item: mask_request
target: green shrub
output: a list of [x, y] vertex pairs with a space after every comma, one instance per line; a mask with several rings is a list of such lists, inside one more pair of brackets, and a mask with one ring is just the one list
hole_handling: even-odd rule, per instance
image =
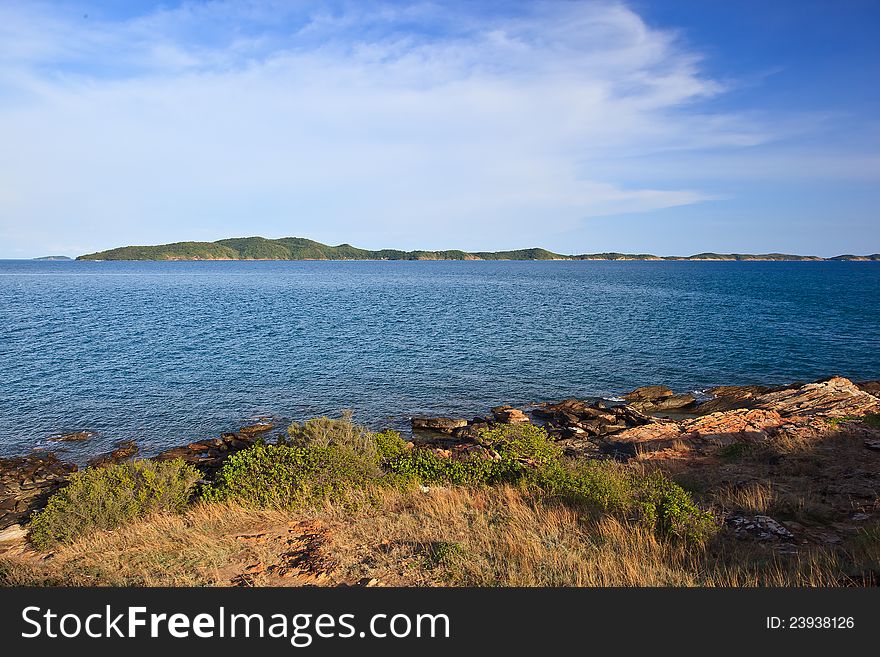
[[258, 445], [232, 455], [223, 465], [214, 484], [205, 491], [205, 498], [212, 501], [233, 500], [249, 505], [288, 508], [316, 505], [325, 500], [339, 499], [349, 490], [366, 486], [381, 474], [376, 463], [355, 453], [351, 448], [331, 445], [327, 446]]
[[699, 509], [689, 493], [658, 470], [640, 479], [639, 502], [640, 520], [654, 527], [655, 532], [660, 535], [672, 536], [692, 542], [700, 543], [709, 538], [717, 529], [716, 524], [711, 515]]
[[412, 449], [389, 461], [387, 465], [389, 472], [400, 477], [404, 480], [414, 480], [426, 484], [477, 485], [497, 483], [510, 474], [508, 464], [474, 456], [458, 459], [444, 458], [429, 450], [421, 449]]
[[625, 514], [631, 512], [635, 502], [637, 477], [632, 471], [618, 463], [611, 461], [584, 461], [563, 463], [558, 461], [537, 470], [528, 477], [527, 483], [548, 495], [591, 507], [599, 511]]
[[483, 430], [480, 435], [479, 442], [484, 446], [497, 452], [502, 460], [536, 466], [542, 466], [557, 462], [562, 456], [562, 451], [548, 435], [544, 429], [530, 424], [514, 424], [512, 425], [500, 425], [495, 428]]
[[735, 442], [722, 447], [719, 451], [719, 455], [723, 458], [733, 460], [740, 459], [753, 453], [754, 449], [753, 445], [743, 442]]
[[58, 543], [67, 542], [90, 531], [114, 528], [134, 519], [156, 512], [180, 512], [186, 507], [201, 476], [196, 469], [180, 460], [161, 462], [138, 460], [99, 468], [88, 468], [72, 475], [68, 486], [52, 496], [44, 509], [33, 517], [30, 524], [30, 538], [36, 546], [45, 549]]
[[558, 463], [563, 452], [548, 436], [544, 429], [531, 425], [505, 425], [482, 431], [478, 442], [484, 447], [496, 453], [494, 458], [476, 455], [459, 458], [444, 458], [429, 450], [419, 449], [393, 452], [394, 456], [386, 461], [385, 465], [391, 473], [414, 479], [426, 484], [487, 485], [502, 483], [517, 483], [528, 472]]
[[342, 412], [341, 418], [335, 419], [324, 416], [310, 419], [301, 424], [294, 422], [288, 427], [288, 437], [286, 444], [292, 446], [307, 447], [311, 446], [322, 447], [328, 447], [332, 446], [353, 450], [371, 460], [375, 457], [375, 443], [372, 435], [365, 426], [354, 424], [352, 411], [347, 410]]
[[376, 456], [379, 464], [385, 465], [404, 454], [407, 450], [407, 444], [397, 431], [387, 430], [383, 432], [372, 434], [372, 439], [374, 443]]

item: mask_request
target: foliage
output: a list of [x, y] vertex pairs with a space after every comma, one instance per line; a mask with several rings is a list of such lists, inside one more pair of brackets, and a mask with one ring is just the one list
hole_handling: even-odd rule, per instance
[[323, 446], [258, 445], [234, 454], [224, 464], [214, 484], [204, 492], [205, 498], [210, 501], [233, 500], [247, 505], [268, 507], [291, 508], [316, 505], [326, 500], [338, 500], [350, 489], [365, 487], [380, 474], [375, 462], [357, 454], [351, 449], [328, 444]]
[[68, 486], [52, 496], [44, 509], [33, 517], [30, 524], [30, 538], [35, 545], [45, 549], [58, 543], [67, 542], [88, 532], [114, 528], [132, 520], [156, 512], [181, 512], [187, 505], [201, 476], [196, 469], [180, 460], [161, 462], [138, 460], [99, 468], [89, 468], [72, 475]]
[[647, 524], [654, 527], [656, 534], [678, 537], [696, 543], [702, 542], [709, 538], [717, 529], [715, 522], [711, 515], [699, 509], [690, 494], [677, 484], [669, 479], [662, 472], [656, 471], [639, 481], [638, 492], [640, 519]]
[[751, 444], [743, 442], [735, 442], [724, 446], [719, 451], [719, 455], [724, 458], [733, 460], [747, 456], [755, 450]]

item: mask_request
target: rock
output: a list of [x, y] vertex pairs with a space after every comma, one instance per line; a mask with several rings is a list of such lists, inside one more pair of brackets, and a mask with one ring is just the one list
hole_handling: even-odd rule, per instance
[[704, 414], [754, 407], [756, 398], [773, 390], [774, 389], [767, 386], [751, 385], [747, 386], [719, 386], [706, 391], [714, 397], [695, 406], [695, 411]]
[[784, 416], [846, 417], [853, 416], [859, 417], [866, 414], [880, 412], [880, 399], [860, 389], [848, 379], [841, 377], [833, 377], [829, 379], [808, 384], [795, 388], [789, 388], [761, 395], [756, 400], [755, 408], [774, 410]]
[[636, 401], [631, 403], [630, 407], [645, 413], [653, 413], [665, 411], [679, 411], [684, 412], [688, 410], [696, 404], [696, 398], [689, 394], [681, 394], [662, 397], [655, 400]]
[[741, 409], [732, 411], [715, 413], [688, 421], [682, 422], [682, 431], [687, 434], [689, 439], [700, 439], [711, 444], [720, 445], [727, 445], [740, 442], [747, 442], [756, 443], [767, 439], [774, 429], [784, 424], [785, 421], [778, 412], [759, 409]]
[[128, 440], [115, 442], [113, 451], [98, 456], [88, 461], [89, 467], [104, 467], [108, 465], [115, 464], [134, 456], [138, 451], [138, 447], [134, 441]]
[[876, 397], [880, 397], [880, 381], [865, 381], [854, 384], [862, 391], [868, 393]]
[[603, 442], [601, 446], [602, 451], [617, 456], [633, 457], [637, 455], [671, 448], [678, 445], [686, 436], [677, 422], [657, 422], [631, 428], [615, 434]]
[[867, 449], [875, 451], [880, 451], [880, 440], [864, 440], [864, 444]]
[[631, 402], [655, 401], [674, 396], [672, 390], [664, 386], [653, 385], [640, 387], [623, 396], [626, 401]]
[[421, 431], [427, 430], [450, 434], [456, 429], [466, 427], [469, 422], [465, 419], [438, 417], [433, 418], [425, 417], [414, 417], [411, 421], [412, 430]]
[[69, 433], [53, 435], [49, 437], [49, 440], [55, 442], [82, 442], [94, 438], [97, 434], [90, 431], [83, 430]]
[[521, 410], [508, 406], [500, 406], [492, 409], [492, 414], [496, 421], [507, 424], [522, 423], [526, 423], [530, 422], [529, 417]]
[[0, 543], [16, 542], [25, 538], [28, 532], [21, 524], [13, 524], [0, 531]]
[[269, 421], [262, 421], [240, 428], [237, 433], [245, 437], [250, 438], [255, 437], [274, 429], [276, 425]]
[[66, 484], [69, 475], [77, 469], [75, 465], [61, 461], [52, 452], [39, 455], [33, 454], [22, 457], [0, 458], [0, 515], [0, 530], [26, 521], [34, 511], [43, 507], [50, 495]]
[[738, 538], [751, 538], [763, 541], [792, 541], [795, 537], [785, 526], [769, 516], [759, 515], [751, 517], [739, 515], [730, 515], [725, 518], [725, 525], [731, 527]]

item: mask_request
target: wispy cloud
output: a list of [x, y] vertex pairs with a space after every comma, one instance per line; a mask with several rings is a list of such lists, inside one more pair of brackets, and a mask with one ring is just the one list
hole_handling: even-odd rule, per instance
[[527, 3], [493, 11], [475, 3], [294, 3], [290, 2], [194, 2], [121, 19], [87, 7], [3, 3], [0, 13], [0, 237], [15, 248], [47, 236], [69, 235], [70, 244], [104, 247], [122, 242], [221, 237], [232, 233], [301, 234], [331, 240], [342, 237], [368, 246], [497, 247], [549, 242], [540, 236], [562, 234], [589, 218], [697, 203], [718, 194], [687, 185], [630, 185], [620, 162], [664, 153], [718, 151], [759, 145], [775, 133], [752, 116], [705, 111], [701, 103], [724, 93], [724, 86], [702, 74], [699, 55], [684, 48], [673, 33], [651, 28], [625, 4], [604, 1]]

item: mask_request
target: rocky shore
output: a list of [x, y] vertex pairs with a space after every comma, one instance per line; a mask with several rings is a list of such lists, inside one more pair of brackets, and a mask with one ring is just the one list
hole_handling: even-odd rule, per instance
[[[839, 511], [843, 516], [865, 520], [875, 514], [880, 484], [880, 427], [860, 420], [880, 414], [880, 381], [855, 383], [839, 376], [819, 381], [778, 387], [754, 386], [723, 386], [710, 390], [704, 400], [657, 385], [642, 387], [623, 395], [621, 402], [568, 399], [518, 408], [506, 405], [493, 408], [486, 415], [472, 418], [438, 417], [412, 417], [412, 442], [448, 459], [477, 456], [490, 459], [498, 457], [480, 442], [481, 430], [500, 424], [531, 423], [544, 427], [569, 456], [627, 461], [637, 459], [654, 468], [659, 464], [686, 475], [688, 468], [714, 468], [720, 473], [725, 473], [724, 453], [766, 448], [780, 441], [819, 445], [826, 437], [846, 431], [847, 445], [859, 445], [839, 460], [840, 471], [831, 472], [840, 480], [823, 484], [840, 488], [833, 493], [851, 505]], [[0, 549], [25, 537], [24, 523], [78, 468], [47, 453], [0, 459]], [[156, 460], [182, 459], [198, 468], [209, 481], [229, 455], [252, 446], [259, 438], [271, 442], [276, 427], [267, 420], [228, 433], [169, 449], [156, 456]], [[769, 517], [757, 516], [730, 516], [724, 520], [731, 530], [790, 543], [796, 532]], [[117, 443], [112, 451], [93, 459], [87, 467], [101, 467], [135, 457], [138, 448], [131, 440]], [[742, 481], [728, 481], [726, 473], [712, 485], [744, 485]], [[86, 440], [89, 436], [79, 431], [57, 440]]]

